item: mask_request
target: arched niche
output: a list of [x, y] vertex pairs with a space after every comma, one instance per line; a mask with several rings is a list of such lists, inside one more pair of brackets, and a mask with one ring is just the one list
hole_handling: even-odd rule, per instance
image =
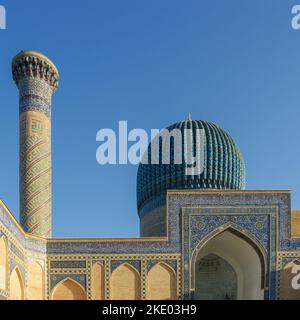
[[8, 257], [7, 242], [5, 237], [3, 235], [0, 239], [0, 289], [5, 290], [7, 289], [7, 282], [8, 264]]
[[72, 279], [71, 278], [67, 278], [58, 283], [53, 289], [51, 295], [51, 300], [86, 300], [86, 294], [84, 289], [79, 283]]
[[164, 263], [158, 263], [152, 267], [148, 273], [147, 278], [147, 300], [176, 300], [177, 298], [176, 274], [174, 270], [169, 266]]
[[114, 270], [111, 276], [110, 283], [110, 300], [139, 300], [141, 297], [141, 286], [140, 275], [138, 271], [133, 267], [127, 264], [123, 264]]
[[29, 300], [43, 300], [44, 298], [44, 275], [43, 268], [39, 263], [35, 262], [29, 262], [28, 267], [28, 273], [27, 292], [27, 296]]
[[104, 300], [105, 298], [105, 272], [104, 267], [101, 263], [96, 263], [92, 266], [91, 279], [92, 301], [93, 300]]
[[10, 300], [24, 300], [24, 285], [20, 271], [18, 267], [15, 267], [11, 273], [10, 278]]

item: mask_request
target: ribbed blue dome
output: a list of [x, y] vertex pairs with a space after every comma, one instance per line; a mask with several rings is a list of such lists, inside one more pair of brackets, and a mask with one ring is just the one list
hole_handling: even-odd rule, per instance
[[[171, 139], [171, 164], [162, 164], [161, 159], [159, 164], [140, 164], [137, 177], [137, 204], [139, 212], [145, 205], [150, 200], [160, 195], [165, 194], [166, 190], [171, 189], [245, 189], [245, 164], [241, 153], [237, 145], [228, 133], [216, 125], [205, 121], [188, 119], [177, 123], [167, 128], [170, 131], [176, 128], [181, 130], [182, 135], [185, 129], [192, 129], [194, 146], [194, 153], [196, 149], [196, 129], [204, 129], [204, 171], [199, 175], [186, 175], [186, 164], [174, 164], [174, 143]], [[148, 155], [150, 161], [151, 159], [151, 143], [148, 148]], [[162, 144], [160, 143], [159, 150], [159, 154], [162, 155]], [[181, 151], [184, 152], [184, 147]]]

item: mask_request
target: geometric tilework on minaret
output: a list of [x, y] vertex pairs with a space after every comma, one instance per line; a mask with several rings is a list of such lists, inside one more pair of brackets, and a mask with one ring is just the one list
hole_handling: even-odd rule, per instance
[[57, 88], [59, 80], [59, 76], [56, 66], [45, 56], [33, 51], [22, 51], [13, 59], [12, 66], [13, 77], [19, 89], [20, 137], [20, 221], [24, 231], [40, 237], [50, 238], [52, 234], [52, 192], [51, 179], [52, 181], [51, 168], [51, 102], [52, 96]]

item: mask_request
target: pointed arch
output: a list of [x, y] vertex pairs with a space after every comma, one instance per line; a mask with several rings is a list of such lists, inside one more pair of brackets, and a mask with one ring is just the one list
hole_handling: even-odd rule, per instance
[[15, 267], [11, 273], [10, 278], [10, 300], [24, 300], [24, 284], [20, 271], [18, 267]]
[[192, 290], [196, 289], [195, 288], [195, 267], [197, 258], [199, 253], [206, 244], [211, 240], [217, 237], [223, 233], [228, 232], [244, 240], [254, 249], [258, 256], [260, 261], [261, 267], [261, 289], [266, 289], [267, 285], [266, 280], [266, 275], [267, 267], [268, 255], [265, 249], [259, 241], [250, 233], [246, 230], [242, 230], [239, 226], [232, 222], [229, 222], [219, 227], [210, 233], [200, 241], [194, 250], [191, 259], [190, 263], [191, 277], [190, 276], [191, 281], [190, 285]]
[[299, 266], [300, 266], [300, 259], [295, 259], [284, 265], [281, 271], [280, 272], [280, 299], [283, 300], [300, 300], [300, 290], [295, 290], [292, 286], [293, 280], [296, 276], [296, 275], [293, 271], [294, 267]]
[[5, 290], [7, 289], [8, 271], [8, 258], [7, 241], [5, 236], [2, 236], [0, 239], [0, 289]]
[[27, 284], [28, 288], [28, 299], [31, 300], [43, 300], [44, 298], [44, 272], [43, 268], [40, 263], [33, 261], [35, 262], [30, 262], [28, 265], [28, 280]]
[[140, 275], [138, 271], [132, 266], [126, 263], [124, 263], [114, 270], [111, 276], [110, 283], [110, 300], [139, 300], [141, 297], [141, 286]]
[[103, 264], [102, 264], [98, 262], [92, 266], [91, 277], [91, 286], [92, 296], [92, 300], [104, 300], [105, 298], [105, 270]]
[[53, 300], [86, 300], [86, 293], [84, 288], [76, 281], [68, 277], [61, 281], [53, 288], [50, 299]]
[[153, 266], [148, 273], [147, 278], [147, 300], [176, 300], [177, 298], [176, 272], [170, 266], [163, 262], [160, 262]]

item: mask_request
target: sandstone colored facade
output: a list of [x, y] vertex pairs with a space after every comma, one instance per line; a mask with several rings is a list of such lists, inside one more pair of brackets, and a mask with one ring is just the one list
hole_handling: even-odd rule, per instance
[[187, 178], [179, 166], [140, 167], [138, 175], [138, 208], [141, 224], [141, 238], [107, 239], [51, 239], [51, 98], [58, 85], [59, 78], [57, 69], [47, 57], [32, 51], [25, 51], [17, 55], [13, 61], [13, 75], [20, 92], [20, 224], [2, 200], [0, 203], [0, 299], [23, 300], [148, 300], [205, 299], [249, 299], [255, 300], [300, 299], [300, 289], [294, 288], [297, 267], [300, 263], [300, 212], [291, 210], [291, 191], [271, 190], [244, 190], [245, 172], [242, 155], [233, 140], [225, 131], [210, 123], [202, 121], [194, 121], [190, 118], [175, 125], [180, 130], [187, 128], [204, 128], [206, 135], [206, 150], [207, 160], [204, 174]]

